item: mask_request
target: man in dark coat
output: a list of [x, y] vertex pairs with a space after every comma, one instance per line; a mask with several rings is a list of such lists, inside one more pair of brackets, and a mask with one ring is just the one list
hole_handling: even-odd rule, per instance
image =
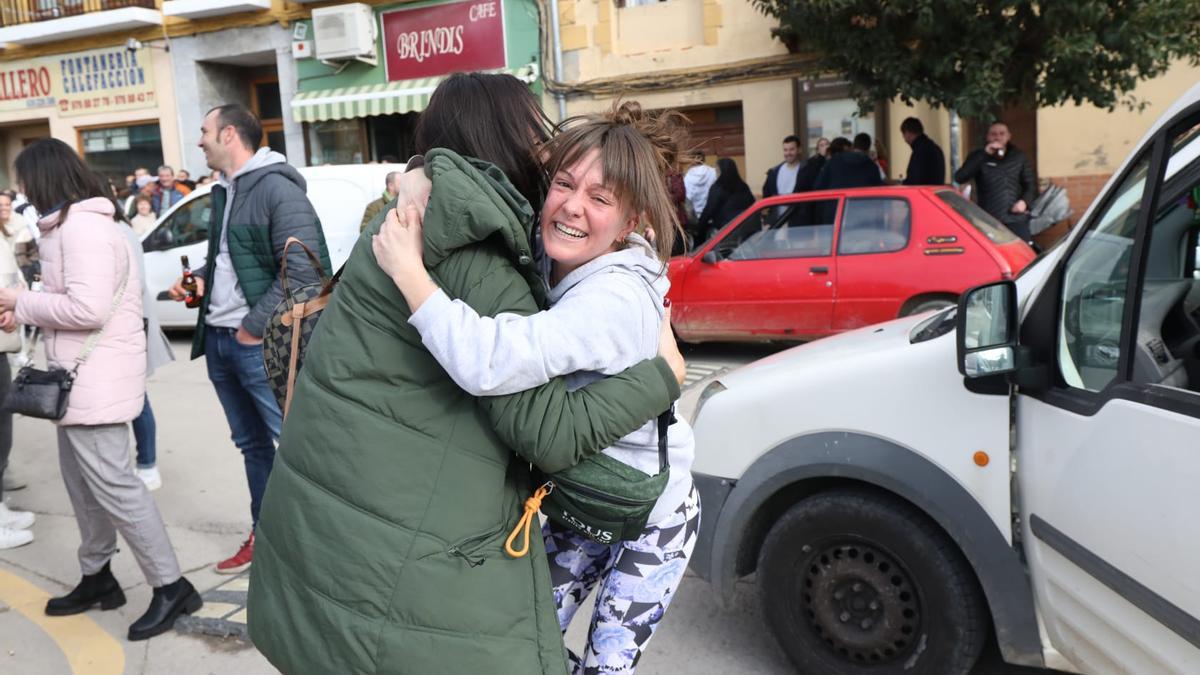
[[944, 153], [940, 147], [924, 133], [923, 123], [915, 117], [909, 117], [903, 121], [900, 128], [903, 139], [910, 146], [912, 151], [903, 185], [945, 185], [946, 163]]
[[814, 188], [815, 190], [878, 186], [883, 185], [883, 180], [879, 166], [868, 154], [871, 147], [871, 137], [865, 133], [859, 133], [855, 138], [850, 149], [832, 155], [825, 165], [817, 179]]
[[1036, 196], [1036, 185], [1032, 167], [1026, 155], [1011, 143], [1011, 133], [1006, 123], [997, 121], [992, 123], [987, 132], [987, 143], [984, 148], [972, 152], [954, 176], [957, 183], [966, 183], [974, 179], [976, 186], [976, 199], [980, 207], [999, 220], [1017, 236], [1028, 243], [1031, 239], [1029, 224], [1029, 207]]

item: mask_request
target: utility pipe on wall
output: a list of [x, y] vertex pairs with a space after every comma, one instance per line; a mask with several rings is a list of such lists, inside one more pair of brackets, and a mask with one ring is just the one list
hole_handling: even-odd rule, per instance
[[[561, 83], [564, 77], [563, 70], [563, 53], [560, 30], [559, 7], [558, 0], [550, 0], [551, 28], [552, 33], [554, 80]], [[567, 117], [565, 94], [559, 92], [554, 95], [557, 102], [559, 123]]]

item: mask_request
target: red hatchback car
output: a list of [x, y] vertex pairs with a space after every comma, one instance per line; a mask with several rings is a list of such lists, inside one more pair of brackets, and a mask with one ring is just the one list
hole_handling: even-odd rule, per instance
[[1034, 251], [991, 216], [949, 187], [879, 187], [811, 192], [763, 199], [733, 220], [717, 234], [685, 256], [672, 258], [669, 268], [674, 329], [681, 340], [692, 342], [715, 340], [807, 340], [953, 304], [965, 289], [993, 280], [1011, 279], [1036, 257]]

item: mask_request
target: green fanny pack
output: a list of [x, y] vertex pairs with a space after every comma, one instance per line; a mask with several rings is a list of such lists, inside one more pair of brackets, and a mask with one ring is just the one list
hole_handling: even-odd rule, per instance
[[[534, 483], [541, 486], [526, 503], [526, 514], [508, 539], [506, 550], [513, 558], [524, 555], [528, 547], [528, 531], [538, 507], [551, 520], [597, 543], [610, 544], [620, 541], [637, 539], [645, 529], [651, 512], [664, 491], [670, 476], [667, 452], [669, 426], [676, 420], [671, 409], [658, 416], [659, 473], [652, 476], [602, 453], [597, 453], [565, 471], [547, 475], [534, 469]], [[526, 531], [525, 550], [514, 550], [511, 545], [523, 527]]]

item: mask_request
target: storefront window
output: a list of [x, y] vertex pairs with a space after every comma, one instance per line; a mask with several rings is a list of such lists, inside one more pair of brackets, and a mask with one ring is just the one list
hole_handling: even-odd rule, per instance
[[316, 166], [327, 164], [359, 164], [365, 162], [362, 123], [360, 119], [313, 122], [307, 125], [308, 144], [310, 155], [309, 164]]
[[809, 101], [805, 104], [806, 120], [806, 138], [809, 155], [814, 151], [818, 140], [823, 137], [831, 140], [839, 136], [852, 140], [856, 134], [865, 132], [870, 135], [873, 141], [877, 138], [874, 117], [870, 115], [860, 116], [857, 102], [849, 98]]
[[118, 187], [122, 187], [126, 176], [139, 167], [145, 167], [153, 174], [163, 162], [161, 132], [158, 124], [144, 124], [140, 125], [80, 130], [80, 145], [84, 158], [90, 168], [113, 181]]

